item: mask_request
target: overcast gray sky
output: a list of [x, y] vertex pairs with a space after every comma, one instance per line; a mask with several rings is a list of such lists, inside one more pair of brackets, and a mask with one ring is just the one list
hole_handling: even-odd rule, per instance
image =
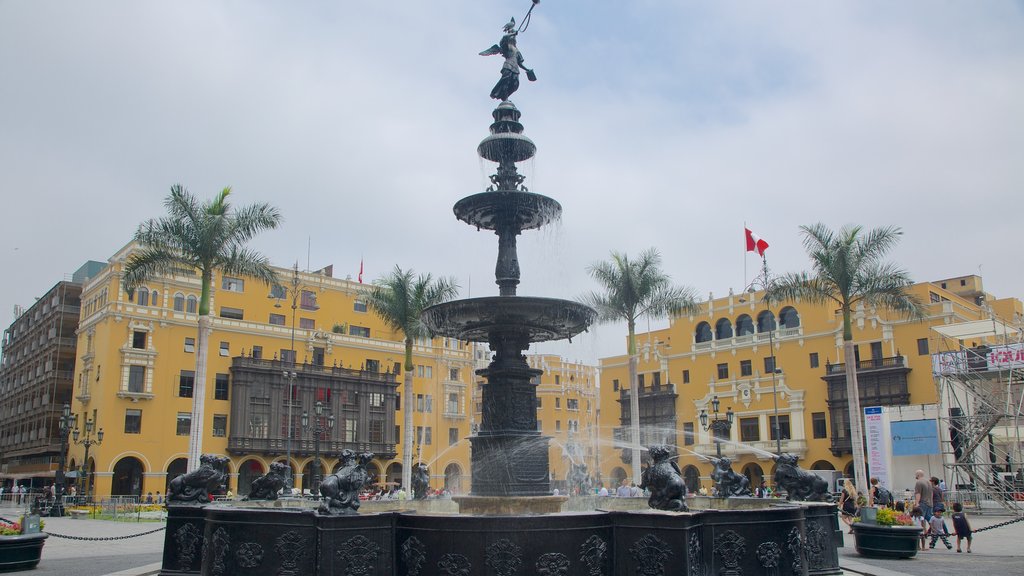
[[[539, 78], [511, 97], [540, 152], [525, 168], [529, 190], [554, 197], [564, 205], [561, 224], [520, 237], [521, 294], [572, 298], [593, 287], [584, 268], [615, 250], [634, 254], [655, 245], [676, 282], [719, 296], [744, 285], [743, 223], [770, 242], [769, 263], [777, 272], [807, 269], [797, 226], [811, 223], [903, 226], [906, 236], [893, 255], [918, 281], [982, 272], [987, 290], [999, 296], [1023, 296], [1024, 264], [1020, 242], [1024, 169], [1024, 3], [1017, 1], [796, 1], [734, 2], [543, 0], [518, 45]], [[367, 279], [376, 278], [395, 265], [457, 277], [464, 295], [496, 295], [493, 277], [496, 237], [456, 221], [450, 208], [459, 198], [484, 190], [493, 166], [475, 156], [496, 103], [487, 96], [499, 73], [501, 58], [476, 55], [499, 39], [502, 24], [528, 10], [528, 0], [480, 0], [334, 2], [186, 1], [182, 2], [0, 0], [0, 168], [4, 237], [0, 253], [0, 324], [10, 324], [14, 304], [26, 305], [89, 258], [104, 261], [127, 242], [140, 221], [163, 213], [162, 200], [175, 182], [204, 198], [231, 184], [236, 204], [267, 200], [281, 207], [286, 224], [254, 242], [275, 264], [306, 266], [308, 241], [312, 269], [334, 263], [336, 276], [356, 275], [362, 257]], [[570, 346], [545, 344], [538, 349], [588, 361], [624, 351], [624, 326], [593, 329]]]

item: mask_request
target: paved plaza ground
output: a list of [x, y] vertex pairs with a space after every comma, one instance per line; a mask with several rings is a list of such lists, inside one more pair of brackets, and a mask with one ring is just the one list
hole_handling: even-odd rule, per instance
[[[848, 575], [893, 576], [907, 575], [914, 576], [1017, 575], [1024, 576], [1024, 522], [1019, 522], [975, 535], [973, 554], [945, 550], [940, 541], [936, 549], [923, 551], [913, 560], [879, 560], [862, 558], [854, 549], [852, 535], [846, 535], [845, 547], [840, 550], [840, 564]], [[29, 574], [55, 575], [99, 576], [103, 575], [138, 576], [159, 572], [164, 530], [144, 536], [104, 541], [89, 541], [69, 539], [52, 536], [47, 540], [39, 568]], [[46, 518], [46, 531], [55, 534], [85, 537], [111, 537], [138, 534], [160, 528], [163, 524], [155, 522], [116, 522], [84, 519]], [[1003, 522], [1011, 518], [1006, 516], [986, 515], [970, 517], [974, 529]], [[14, 510], [0, 509], [0, 515]]]

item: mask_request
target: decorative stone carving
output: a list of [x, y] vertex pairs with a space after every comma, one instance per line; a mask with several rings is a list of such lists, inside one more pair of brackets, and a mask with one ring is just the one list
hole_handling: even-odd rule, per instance
[[417, 538], [413, 536], [406, 539], [401, 546], [400, 552], [405, 563], [408, 576], [418, 576], [423, 563], [426, 557], [426, 546]]
[[718, 572], [724, 576], [742, 576], [742, 571], [739, 566], [740, 561], [745, 553], [746, 549], [745, 539], [735, 531], [728, 530], [723, 533], [715, 537], [714, 546], [714, 551], [719, 557], [723, 564], [723, 568]]
[[536, 573], [540, 576], [566, 576], [570, 565], [568, 557], [560, 553], [547, 553], [540, 556], [536, 563]]
[[804, 550], [806, 557], [809, 570], [820, 570], [826, 565], [825, 552], [827, 547], [831, 545], [831, 540], [829, 535], [820, 523], [808, 523], [805, 528], [805, 532], [806, 536], [804, 544]]
[[796, 574], [801, 574], [803, 569], [803, 542], [799, 528], [793, 527], [790, 531], [787, 537], [787, 547], [793, 558], [792, 561], [793, 572]]
[[744, 475], [736, 473], [731, 467], [732, 463], [731, 459], [725, 457], [721, 458], [708, 457], [715, 467], [710, 476], [716, 485], [719, 497], [742, 496], [751, 496], [749, 484], [749, 479]]
[[361, 535], [357, 535], [344, 542], [336, 552], [337, 558], [345, 562], [346, 566], [345, 572], [346, 576], [368, 576], [374, 572], [374, 566], [380, 554], [380, 546], [376, 543]]
[[210, 500], [210, 495], [225, 483], [227, 476], [224, 470], [229, 458], [204, 453], [200, 458], [200, 467], [193, 471], [175, 478], [170, 482], [167, 492], [167, 503], [184, 504], [208, 504]]
[[800, 469], [797, 465], [798, 457], [793, 454], [783, 454], [772, 457], [777, 463], [773, 479], [775, 484], [782, 487], [786, 491], [788, 500], [817, 501], [830, 501], [829, 488], [828, 484], [823, 478]]
[[779, 545], [773, 541], [768, 541], [759, 545], [756, 551], [756, 555], [767, 576], [778, 576], [779, 570], [779, 562], [782, 551]]
[[688, 576], [704, 576], [705, 569], [701, 553], [702, 548], [700, 538], [697, 533], [692, 533], [689, 539], [687, 549], [688, 571]]
[[337, 473], [327, 476], [321, 484], [320, 491], [325, 500], [318, 509], [319, 513], [340, 515], [349, 514], [356, 514], [360, 506], [359, 493], [365, 485], [372, 481], [366, 465], [374, 458], [373, 452], [365, 452], [359, 455], [357, 463], [355, 453], [349, 449], [344, 449], [340, 455], [341, 467]]
[[252, 480], [250, 493], [241, 500], [276, 500], [278, 497], [278, 492], [284, 488], [286, 483], [287, 466], [281, 462], [273, 462], [270, 466], [270, 471], [266, 474], [258, 477]]
[[499, 576], [513, 576], [518, 570], [522, 563], [521, 552], [521, 548], [507, 539], [501, 539], [486, 548], [486, 564]]
[[186, 572], [191, 571], [191, 567], [195, 558], [196, 548], [202, 540], [202, 536], [195, 524], [190, 522], [182, 525], [175, 532], [174, 536], [177, 547], [179, 565], [182, 572]]
[[306, 539], [302, 537], [294, 530], [289, 530], [278, 538], [275, 545], [275, 550], [281, 558], [281, 565], [277, 575], [281, 576], [300, 576], [300, 573], [298, 564], [305, 554]]
[[472, 565], [466, 556], [459, 554], [449, 553], [444, 555], [438, 563], [438, 572], [444, 576], [471, 576]]
[[653, 534], [647, 534], [632, 545], [629, 549], [635, 563], [636, 572], [642, 576], [664, 576], [666, 560], [673, 555], [668, 544]]
[[230, 547], [230, 538], [226, 530], [220, 526], [214, 533], [212, 537], [212, 552], [213, 556], [212, 561], [212, 576], [223, 576], [227, 570], [225, 561]]
[[688, 511], [685, 501], [687, 489], [677, 464], [672, 459], [672, 451], [667, 445], [654, 445], [649, 447], [648, 452], [652, 462], [643, 472], [640, 488], [650, 490], [648, 505], [655, 509], [677, 511]]
[[262, 546], [254, 542], [246, 542], [240, 545], [235, 555], [238, 566], [245, 568], [257, 568], [262, 562], [264, 552]]
[[580, 561], [587, 565], [589, 576], [603, 576], [605, 560], [607, 552], [607, 544], [603, 539], [596, 535], [592, 535], [580, 546], [579, 557]]

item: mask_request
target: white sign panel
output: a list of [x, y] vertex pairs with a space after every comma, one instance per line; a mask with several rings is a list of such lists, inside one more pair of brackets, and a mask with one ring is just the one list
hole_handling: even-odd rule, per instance
[[886, 425], [882, 407], [867, 407], [863, 409], [865, 422], [864, 429], [867, 442], [867, 460], [871, 476], [879, 479], [879, 484], [891, 490], [889, 463], [889, 456], [886, 441], [887, 437], [885, 429]]

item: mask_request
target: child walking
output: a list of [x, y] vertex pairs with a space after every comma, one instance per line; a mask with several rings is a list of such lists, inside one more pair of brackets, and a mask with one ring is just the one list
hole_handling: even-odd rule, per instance
[[952, 544], [949, 542], [943, 519], [943, 511], [935, 511], [930, 521], [931, 533], [931, 540], [929, 548], [934, 549], [937, 542], [940, 538], [947, 548], [948, 549], [952, 549]]
[[952, 520], [957, 539], [957, 553], [961, 553], [961, 540], [966, 538], [967, 544], [967, 553], [971, 553], [972, 535], [972, 530], [965, 514], [961, 503], [957, 502], [952, 505], [953, 512]]
[[920, 507], [914, 507], [911, 512], [911, 518], [915, 526], [918, 526], [922, 528], [922, 532], [920, 533], [919, 540], [920, 549], [925, 551], [925, 545], [927, 536], [929, 529], [929, 523], [924, 519], [923, 512]]

